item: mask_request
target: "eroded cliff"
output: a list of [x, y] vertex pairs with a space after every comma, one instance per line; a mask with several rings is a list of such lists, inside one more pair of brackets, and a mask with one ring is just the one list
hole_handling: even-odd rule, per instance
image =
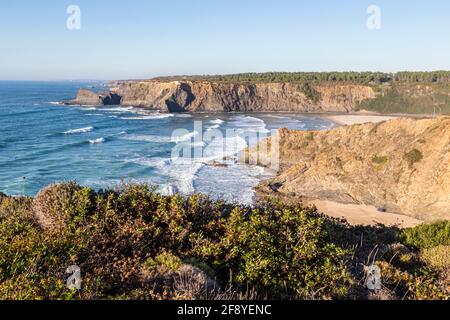
[[[338, 202], [373, 205], [383, 210], [407, 215], [423, 220], [450, 219], [450, 117], [442, 117], [435, 119], [414, 120], [410, 119], [398, 119], [376, 124], [368, 124], [340, 127], [334, 130], [319, 132], [306, 132], [281, 129], [278, 133], [281, 168], [279, 175], [275, 178], [261, 183], [257, 190], [261, 196], [274, 196], [295, 199], [324, 199]], [[270, 154], [258, 151], [259, 163], [266, 163]]]
[[[120, 104], [142, 107], [163, 112], [248, 112], [269, 111], [318, 112], [347, 112], [354, 111], [358, 104], [365, 100], [375, 98], [375, 93], [370, 86], [343, 84], [314, 84], [292, 82], [280, 83], [236, 83], [197, 81], [166, 81], [151, 80], [147, 81], [131, 81], [117, 82], [111, 92], [120, 97]], [[76, 98], [77, 103], [84, 99]]]

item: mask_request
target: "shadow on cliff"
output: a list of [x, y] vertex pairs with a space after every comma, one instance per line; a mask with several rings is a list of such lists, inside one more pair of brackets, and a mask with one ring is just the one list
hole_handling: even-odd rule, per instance
[[171, 99], [166, 100], [166, 104], [169, 112], [174, 113], [187, 112], [189, 108], [189, 107], [196, 98], [192, 91], [191, 87], [188, 84], [184, 83], [180, 85], [180, 92], [177, 94], [172, 95]]

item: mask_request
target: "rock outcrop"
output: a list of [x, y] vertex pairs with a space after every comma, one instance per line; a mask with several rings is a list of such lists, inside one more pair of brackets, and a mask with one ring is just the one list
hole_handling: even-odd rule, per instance
[[[408, 119], [398, 119], [376, 124], [367, 124], [341, 127], [329, 131], [317, 132], [305, 132], [282, 129], [278, 131], [279, 147], [281, 168], [278, 176], [260, 184], [257, 188], [259, 196], [275, 196], [294, 199], [321, 199], [344, 203], [374, 205], [382, 211], [404, 214], [421, 220], [430, 221], [440, 219], [450, 219], [450, 117], [418, 120]], [[264, 164], [271, 155], [266, 152], [258, 152], [253, 149], [247, 156], [259, 157], [258, 162]]]
[[[146, 108], [162, 112], [280, 112], [284, 111], [301, 112], [347, 112], [354, 111], [358, 104], [367, 99], [375, 99], [375, 93], [370, 86], [343, 84], [325, 84], [315, 85], [304, 83], [289, 82], [285, 83], [234, 83], [199, 81], [167, 81], [149, 80], [147, 81], [127, 81], [115, 83], [110, 95], [117, 97], [122, 105], [129, 105]], [[97, 104], [104, 99], [81, 89], [75, 101], [84, 104]]]
[[73, 100], [63, 102], [64, 104], [69, 105], [85, 105], [89, 106], [108, 105], [121, 105], [121, 97], [117, 94], [112, 92], [108, 93], [98, 93], [85, 89], [80, 89], [77, 94], [76, 98]]

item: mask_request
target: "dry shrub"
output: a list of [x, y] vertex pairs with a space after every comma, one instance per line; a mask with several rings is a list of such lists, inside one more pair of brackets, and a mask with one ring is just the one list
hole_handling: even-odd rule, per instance
[[38, 222], [42, 228], [51, 232], [59, 233], [65, 230], [72, 222], [76, 222], [84, 218], [90, 206], [90, 189], [82, 188], [72, 182], [61, 184], [54, 184], [47, 187], [40, 191], [33, 201], [33, 211]]
[[422, 261], [434, 268], [438, 270], [443, 270], [450, 267], [450, 246], [440, 245], [433, 248], [427, 249], [422, 250], [420, 257]]
[[185, 263], [179, 258], [171, 253], [164, 251], [154, 258], [148, 259], [142, 266], [140, 272], [140, 277], [141, 285], [146, 286], [151, 286], [155, 292], [165, 295], [170, 295], [170, 299], [179, 300], [190, 300], [209, 299], [220, 291], [220, 287], [206, 272], [195, 266]]
[[206, 299], [221, 290], [217, 283], [213, 280], [204, 272], [195, 266], [184, 264], [177, 271], [177, 275], [174, 282], [174, 289], [178, 296], [183, 299], [188, 299], [192, 300], [199, 299]]

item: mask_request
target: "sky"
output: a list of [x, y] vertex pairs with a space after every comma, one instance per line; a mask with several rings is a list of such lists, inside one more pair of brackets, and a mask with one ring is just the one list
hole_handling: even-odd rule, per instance
[[[442, 0], [267, 0], [85, 0], [16, 0], [12, 1], [0, 0], [0, 80], [82, 80], [140, 79], [169, 75], [208, 74], [279, 71], [353, 71], [450, 70], [450, 1]], [[68, 30], [67, 25], [69, 4], [80, 7], [80, 29]], [[380, 29], [369, 29], [366, 22], [372, 16], [366, 12], [370, 4], [380, 8]]]

